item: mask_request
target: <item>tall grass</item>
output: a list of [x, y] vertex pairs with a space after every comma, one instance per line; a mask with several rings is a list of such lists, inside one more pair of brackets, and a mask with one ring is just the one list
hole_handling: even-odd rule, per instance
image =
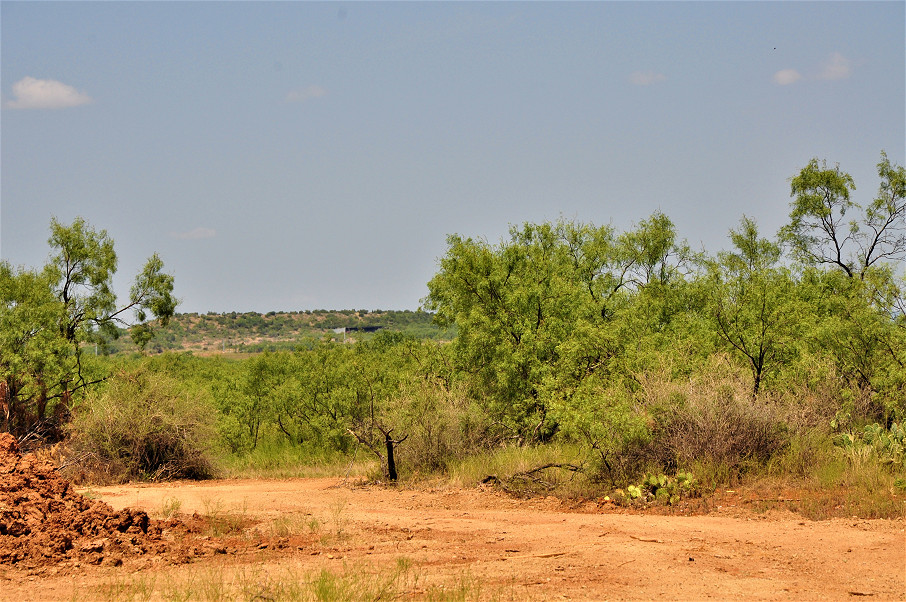
[[[474, 454], [448, 464], [444, 476], [447, 483], [454, 487], [474, 487], [483, 483], [498, 486], [509, 493], [521, 496], [545, 494], [561, 496], [567, 498], [588, 498], [601, 494], [600, 486], [594, 480], [594, 473], [589, 471], [589, 451], [577, 443], [556, 442], [541, 446], [509, 446]], [[535, 472], [538, 468], [544, 466], [548, 468]]]
[[224, 452], [215, 459], [220, 473], [226, 478], [312, 478], [335, 477], [359, 477], [374, 473], [379, 468], [375, 460], [361, 451], [348, 454], [330, 449], [289, 444], [284, 438], [265, 438], [252, 450], [239, 454]]
[[871, 445], [840, 446], [826, 433], [808, 431], [794, 436], [785, 452], [772, 460], [753, 480], [753, 487], [761, 489], [791, 489], [798, 492], [796, 499], [785, 504], [787, 508], [813, 519], [857, 516], [861, 518], [902, 518], [906, 505], [906, 471], [903, 467], [884, 462], [885, 458]]

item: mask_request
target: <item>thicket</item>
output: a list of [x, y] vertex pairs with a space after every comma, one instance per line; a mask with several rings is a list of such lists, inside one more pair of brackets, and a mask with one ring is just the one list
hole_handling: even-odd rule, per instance
[[215, 421], [206, 390], [190, 386], [164, 373], [151, 371], [139, 365], [126, 369], [120, 369], [109, 378], [104, 388], [76, 411], [68, 429], [71, 434], [70, 446], [73, 454], [80, 458], [82, 467], [107, 481], [122, 482], [133, 480], [164, 480], [184, 478], [195, 479], [210, 477], [215, 470], [211, 453], [215, 442]]
[[[569, 461], [546, 458], [543, 467], [580, 472], [597, 487], [663, 490], [668, 499], [693, 480], [686, 471], [721, 483], [755, 471], [781, 470], [804, 475], [833, 449], [842, 463], [863, 455], [904, 485], [902, 424], [906, 415], [906, 289], [902, 276], [906, 239], [906, 172], [881, 155], [878, 195], [863, 207], [851, 199], [853, 180], [838, 168], [812, 161], [791, 180], [791, 220], [773, 239], [762, 236], [754, 220], [744, 216], [729, 234], [729, 249], [715, 254], [694, 251], [678, 237], [673, 222], [659, 211], [627, 230], [568, 221], [517, 226], [499, 244], [452, 235], [424, 303], [439, 328], [456, 330], [449, 343], [384, 330], [354, 344], [325, 339], [291, 350], [262, 353], [244, 361], [177, 353], [130, 360], [131, 369], [74, 403], [76, 435], [91, 431], [83, 416], [104, 415], [103, 404], [120, 396], [144, 397], [118, 388], [140, 376], [150, 391], [157, 379], [195, 393], [213, 418], [215, 449], [239, 457], [276, 442], [309, 458], [321, 453], [370, 454], [380, 465], [383, 478], [452, 470], [477, 457], [491, 457], [505, 449], [569, 449]], [[276, 316], [235, 315], [207, 315], [210, 321], [265, 323]], [[138, 470], [146, 476], [155, 474], [154, 462]], [[519, 472], [524, 479], [539, 474], [529, 467]]]

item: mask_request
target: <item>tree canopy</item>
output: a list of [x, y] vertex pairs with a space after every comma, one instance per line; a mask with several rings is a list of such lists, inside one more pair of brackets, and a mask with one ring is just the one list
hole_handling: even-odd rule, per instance
[[52, 219], [49, 243], [52, 254], [49, 263], [39, 270], [17, 267], [0, 260], [0, 429], [24, 437], [32, 435], [56, 438], [68, 411], [72, 395], [99, 381], [101, 376], [87, 374], [82, 359], [84, 344], [103, 344], [108, 337], [118, 336], [117, 326], [128, 326], [139, 345], [150, 338], [149, 315], [164, 325], [178, 304], [173, 295], [173, 277], [163, 272], [163, 263], [155, 253], [137, 276], [126, 303], [119, 306], [111, 284], [118, 264], [113, 242], [104, 230], [95, 230], [83, 218], [77, 218], [69, 226]]

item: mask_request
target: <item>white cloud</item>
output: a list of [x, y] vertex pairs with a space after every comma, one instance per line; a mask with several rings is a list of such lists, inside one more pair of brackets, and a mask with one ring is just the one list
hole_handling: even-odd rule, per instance
[[840, 52], [834, 52], [824, 64], [821, 72], [818, 76], [819, 79], [833, 80], [844, 79], [848, 77], [852, 74], [852, 61], [846, 58]]
[[93, 102], [92, 98], [70, 86], [55, 80], [43, 80], [27, 76], [12, 85], [12, 90], [15, 100], [8, 101], [5, 106], [12, 109], [56, 109], [72, 107], [88, 104]]
[[198, 227], [186, 232], [175, 232], [170, 235], [174, 238], [182, 240], [192, 240], [212, 238], [216, 235], [216, 231], [213, 229], [202, 227]]
[[661, 82], [667, 79], [665, 74], [651, 71], [636, 71], [629, 75], [629, 80], [633, 85], [646, 86]]
[[779, 85], [790, 85], [801, 79], [801, 75], [796, 69], [784, 69], [775, 73], [772, 78], [775, 83]]
[[290, 91], [287, 95], [285, 99], [286, 102], [303, 102], [310, 99], [326, 96], [327, 92], [323, 87], [316, 85], [312, 85], [303, 89]]

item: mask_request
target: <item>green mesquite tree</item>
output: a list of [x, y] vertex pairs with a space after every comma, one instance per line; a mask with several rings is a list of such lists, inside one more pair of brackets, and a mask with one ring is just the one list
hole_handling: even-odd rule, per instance
[[719, 254], [718, 261], [712, 265], [712, 275], [715, 306], [714, 313], [717, 335], [731, 350], [744, 357], [751, 370], [753, 379], [752, 397], [758, 396], [764, 378], [777, 364], [784, 353], [789, 353], [796, 327], [800, 323], [797, 319], [795, 283], [786, 269], [775, 266], [780, 257], [780, 247], [776, 243], [760, 238], [755, 220], [743, 216], [739, 230], [730, 230], [730, 238], [736, 250]]
[[[111, 286], [117, 260], [112, 241], [104, 230], [96, 231], [82, 218], [76, 218], [70, 226], [52, 219], [49, 243], [53, 251], [50, 263], [40, 271], [12, 267], [7, 261], [0, 263], [0, 429], [22, 437], [31, 435], [52, 439], [60, 436], [71, 396], [101, 379], [88, 377], [83, 369], [82, 345], [118, 335], [117, 326], [131, 326], [133, 336], [140, 345], [150, 341], [151, 329], [146, 321], [150, 313], [164, 325], [174, 313], [177, 302], [172, 295], [173, 277], [163, 272], [163, 263], [155, 253], [136, 278], [127, 303], [119, 307]], [[134, 321], [126, 320], [128, 310], [134, 311]]]
[[[903, 301], [904, 290], [894, 277], [906, 253], [906, 168], [891, 163], [883, 151], [877, 168], [880, 184], [876, 198], [864, 208], [849, 197], [855, 186], [852, 177], [837, 166], [832, 169], [814, 159], [791, 180], [792, 209], [789, 224], [780, 230], [780, 239], [791, 248], [794, 257], [807, 266], [815, 269], [830, 266], [843, 275], [842, 282], [831, 274], [814, 274], [810, 276], [821, 292], [816, 306], [828, 306], [821, 310], [827, 316], [813, 332], [824, 334], [819, 345], [823, 351], [831, 353], [842, 373], [858, 382], [859, 386], [877, 393], [882, 387], [878, 383], [879, 366], [890, 364], [894, 374], [902, 374], [904, 362], [900, 341], [904, 338], [902, 331], [893, 325], [905, 323], [900, 319], [893, 320], [906, 305]], [[891, 379], [897, 383], [902, 378], [898, 376]], [[856, 216], [846, 222], [848, 215]]]
[[[878, 196], [864, 209], [849, 196], [855, 189], [854, 179], [837, 165], [833, 168], [815, 158], [791, 180], [791, 196], [795, 198], [791, 204], [790, 223], [781, 230], [780, 237], [791, 249], [795, 258], [808, 265], [831, 265], [843, 270], [848, 277], [857, 277], [864, 280], [868, 271], [880, 263], [901, 259], [906, 251], [906, 169], [891, 163], [883, 151], [877, 167], [880, 183]], [[847, 221], [847, 213], [864, 211], [859, 218]]]
[[[469, 376], [471, 395], [483, 405], [499, 429], [518, 442], [541, 441], [555, 428], [548, 416], [550, 381], [575, 372], [563, 364], [562, 343], [571, 337], [596, 336], [601, 331], [587, 328], [589, 322], [601, 323], [609, 318], [615, 294], [625, 283], [625, 268], [611, 274], [602, 256], [613, 258], [614, 236], [609, 228], [593, 229], [578, 224], [542, 224], [511, 228], [510, 238], [498, 245], [451, 235], [440, 272], [428, 283], [430, 294], [424, 304], [436, 312], [436, 320], [441, 326], [457, 326], [453, 357], [458, 369]], [[599, 341], [575, 346], [574, 360], [586, 364], [578, 373], [594, 371], [607, 353]]]
[[[569, 222], [530, 224], [511, 228], [509, 238], [496, 245], [457, 236], [449, 237], [447, 254], [441, 259], [441, 270], [428, 284], [430, 293], [425, 302], [442, 326], [457, 326], [453, 355], [458, 368], [470, 376], [471, 395], [485, 406], [497, 425], [521, 443], [543, 441], [558, 429], [550, 410], [570, 407], [571, 400], [586, 379], [606, 371], [626, 343], [621, 335], [621, 317], [634, 293], [664, 298], [688, 267], [689, 250], [684, 243], [677, 243], [673, 224], [664, 214], [656, 213], [633, 230], [617, 236], [612, 228]], [[669, 321], [668, 310], [657, 321]], [[669, 308], [669, 302], [657, 306]]]

